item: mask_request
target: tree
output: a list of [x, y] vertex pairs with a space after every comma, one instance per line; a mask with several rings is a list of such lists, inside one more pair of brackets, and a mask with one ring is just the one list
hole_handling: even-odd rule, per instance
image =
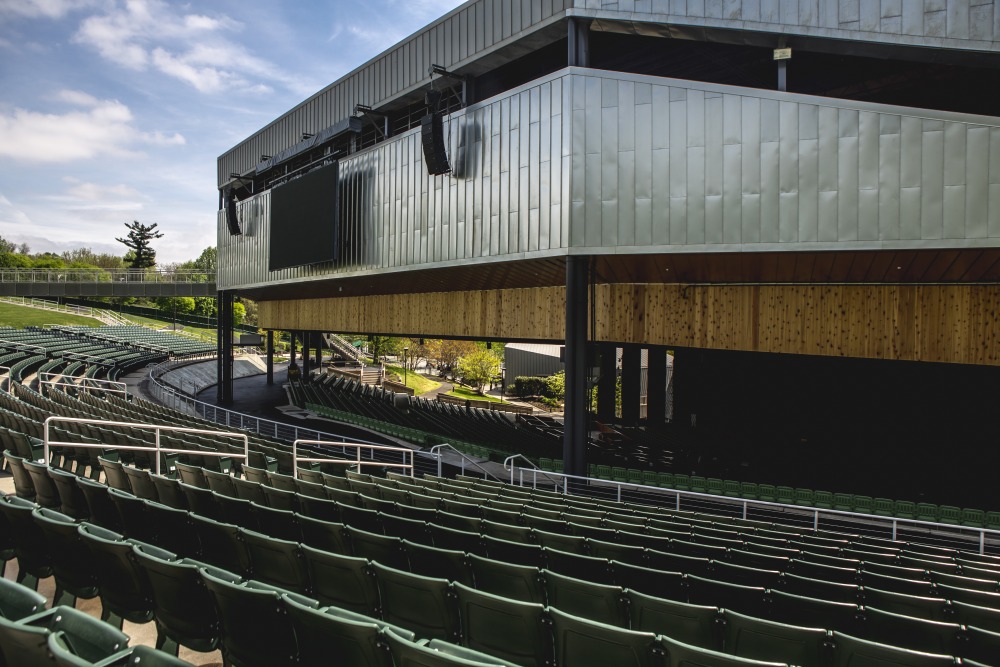
[[439, 366], [448, 369], [455, 367], [461, 357], [471, 354], [477, 349], [476, 344], [470, 341], [452, 340], [433, 341], [431, 354], [437, 361]]
[[384, 336], [369, 336], [370, 348], [372, 356], [375, 362], [378, 363], [381, 357], [385, 355], [396, 355], [401, 352], [403, 346], [399, 338]]
[[246, 308], [241, 302], [234, 302], [233, 307], [233, 326], [236, 327], [240, 326], [243, 322], [246, 315]]
[[155, 251], [150, 246], [150, 241], [163, 237], [162, 233], [156, 230], [157, 223], [146, 225], [134, 220], [132, 224], [124, 223], [129, 231], [125, 238], [115, 238], [118, 242], [123, 243], [133, 254], [130, 265], [134, 269], [140, 269], [151, 268], [155, 266]]
[[482, 393], [482, 387], [491, 379], [500, 374], [500, 358], [490, 350], [477, 349], [476, 351], [461, 358], [458, 362], [458, 370], [463, 380], [475, 386], [477, 392]]
[[16, 253], [18, 249], [17, 244], [9, 241], [0, 236], [0, 253]]

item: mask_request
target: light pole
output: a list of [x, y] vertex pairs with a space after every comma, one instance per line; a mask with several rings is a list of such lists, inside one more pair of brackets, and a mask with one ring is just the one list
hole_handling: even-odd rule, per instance
[[505, 366], [501, 364], [501, 385], [500, 402], [503, 403], [505, 388]]
[[408, 347], [403, 347], [404, 357], [403, 361], [404, 365], [404, 387], [407, 383], [408, 359]]

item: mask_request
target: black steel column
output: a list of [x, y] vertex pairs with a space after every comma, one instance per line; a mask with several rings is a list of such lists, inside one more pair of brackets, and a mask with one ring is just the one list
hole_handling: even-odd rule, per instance
[[616, 417], [617, 358], [617, 344], [603, 343], [600, 346], [600, 355], [599, 378], [597, 385], [597, 419], [604, 423], [612, 423]]
[[217, 292], [218, 315], [217, 329], [219, 357], [217, 362], [218, 376], [217, 395], [218, 403], [222, 405], [231, 405], [233, 401], [233, 343], [232, 339], [234, 319], [234, 292], [230, 290]]
[[587, 407], [587, 375], [586, 356], [588, 309], [588, 272], [589, 256], [569, 256], [567, 260], [566, 291], [565, 353], [564, 357], [566, 372], [565, 382], [566, 392], [565, 398], [563, 455], [565, 472], [572, 475], [586, 475]]
[[622, 422], [627, 425], [633, 425], [638, 423], [640, 414], [641, 373], [641, 348], [635, 345], [624, 345], [623, 349], [622, 362]]
[[273, 385], [274, 379], [274, 334], [273, 330], [267, 330], [267, 337], [266, 360], [267, 382], [268, 385]]
[[317, 370], [322, 370], [322, 358], [323, 336], [321, 332], [316, 332], [313, 334], [315, 337], [315, 355], [316, 353], [315, 362]]
[[662, 424], [666, 418], [666, 384], [667, 380], [666, 365], [666, 347], [650, 347], [648, 351], [647, 396], [647, 419], [650, 424]]
[[310, 372], [311, 363], [310, 354], [310, 332], [303, 331], [301, 334], [302, 344], [302, 370], [303, 378], [307, 377]]
[[590, 29], [590, 21], [585, 19], [575, 18], [568, 19], [568, 58], [567, 62], [568, 66], [590, 67], [590, 62], [589, 35]]

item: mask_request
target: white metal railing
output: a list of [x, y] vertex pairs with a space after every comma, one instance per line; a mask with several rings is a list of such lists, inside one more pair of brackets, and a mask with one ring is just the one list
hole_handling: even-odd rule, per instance
[[49, 269], [4, 268], [0, 270], [0, 282], [35, 283], [108, 282], [149, 283], [208, 283], [215, 282], [216, 278], [215, 274], [196, 270], [153, 270], [84, 268], [80, 269]]
[[38, 298], [10, 296], [1, 298], [0, 301], [17, 305], [38, 309], [71, 314], [99, 319], [103, 320], [96, 310], [90, 307], [67, 304], [61, 304], [57, 302]]
[[47, 354], [48, 350], [44, 347], [16, 341], [9, 341], [4, 339], [0, 339], [0, 346], [5, 347], [14, 348], [10, 351], [28, 352], [44, 354]]
[[[56, 388], [61, 385], [69, 386], [90, 393], [108, 393], [119, 394], [127, 399], [128, 395], [126, 382], [84, 377], [76, 378], [59, 373], [44, 372], [38, 374], [40, 388]], [[79, 379], [81, 383], [71, 382], [75, 379]]]
[[[223, 458], [238, 458], [247, 461], [249, 451], [249, 440], [247, 434], [154, 424], [108, 421], [99, 419], [49, 416], [43, 424], [43, 450], [45, 461], [50, 461], [49, 450], [50, 446], [68, 447], [88, 449], [104, 449], [134, 451], [155, 452], [155, 474], [161, 474], [161, 453], [177, 453], [201, 456], [213, 456]], [[102, 427], [117, 426], [153, 430], [155, 435], [154, 447], [131, 445], [119, 445], [100, 443], [89, 443], [54, 441], [50, 437], [50, 426], [55, 423], [75, 423], [96, 425]], [[229, 452], [184, 449], [161, 447], [160, 438], [162, 431], [196, 434], [230, 438], [243, 440], [244, 454]]]
[[[643, 498], [662, 506], [668, 502], [674, 511], [723, 512], [737, 512], [742, 519], [800, 521], [813, 530], [827, 529], [843, 531], [849, 529], [881, 533], [896, 541], [903, 531], [909, 530], [932, 536], [946, 542], [976, 543], [980, 554], [984, 554], [987, 541], [993, 547], [1000, 547], [1000, 530], [893, 517], [849, 511], [779, 503], [661, 487], [655, 487], [632, 483], [611, 481], [544, 471], [536, 467], [518, 467], [510, 466], [511, 484], [538, 488], [538, 483], [552, 482], [564, 494], [569, 495], [586, 489], [588, 497], [604, 497], [622, 503], [623, 493], [642, 494]], [[505, 460], [505, 469], [508, 462], [520, 455]]]
[[184, 394], [160, 380], [163, 370], [170, 362], [164, 362], [154, 366], [150, 372], [149, 393], [161, 404], [191, 415], [199, 417], [228, 428], [236, 428], [263, 436], [289, 442], [306, 439], [331, 441], [342, 440], [352, 443], [367, 444], [377, 444], [359, 439], [351, 438], [262, 418], [219, 407]]
[[548, 481], [552, 483], [556, 489], [560, 488], [560, 480], [565, 493], [566, 479], [560, 479], [561, 476], [553, 475], [551, 477], [549, 472], [541, 470], [533, 461], [521, 454], [514, 454], [506, 458], [503, 463], [504, 470], [510, 471], [510, 483], [514, 485], [514, 479], [515, 469], [521, 470], [523, 476], [523, 471], [527, 468], [517, 468], [512, 464], [515, 460], [520, 459], [528, 463], [531, 467], [526, 469], [532, 471], [535, 476], [539, 473]]
[[[414, 449], [403, 447], [340, 441], [310, 440], [296, 440], [292, 443], [293, 477], [298, 477], [298, 462], [313, 463], [329, 463], [343, 465], [357, 465], [359, 470], [364, 466], [371, 466], [399, 468], [409, 471], [410, 476], [414, 477]], [[348, 448], [355, 448], [356, 456], [355, 460], [308, 457], [298, 457], [298, 449], [299, 445], [319, 445], [340, 447], [344, 452]], [[361, 454], [363, 449], [372, 451], [395, 451], [403, 453], [402, 463], [390, 463], [375, 460], [373, 454], [369, 460], [363, 460]], [[409, 463], [405, 462], [409, 457]]]
[[473, 467], [480, 471], [486, 477], [491, 477], [498, 481], [502, 481], [483, 467], [476, 461], [463, 452], [448, 443], [443, 443], [432, 447], [427, 452], [428, 455], [437, 459], [437, 474], [439, 477], [443, 476], [443, 455], [441, 450], [445, 448], [449, 449], [459, 456], [460, 462], [461, 474], [465, 474], [466, 470], [466, 460]]

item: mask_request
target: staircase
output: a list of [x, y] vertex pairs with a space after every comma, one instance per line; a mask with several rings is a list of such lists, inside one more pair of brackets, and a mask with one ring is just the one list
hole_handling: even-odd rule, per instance
[[360, 364], [365, 363], [369, 360], [361, 351], [356, 348], [348, 341], [337, 334], [325, 333], [323, 337], [327, 347], [345, 359]]

